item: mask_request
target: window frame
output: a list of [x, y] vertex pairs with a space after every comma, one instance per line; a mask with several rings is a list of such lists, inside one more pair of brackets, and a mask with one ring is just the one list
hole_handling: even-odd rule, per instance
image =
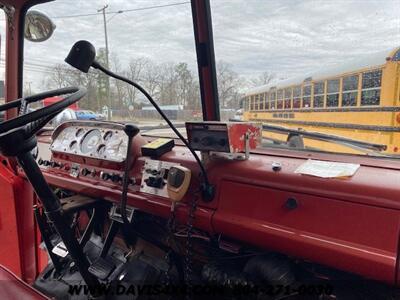
[[[361, 82], [361, 91], [360, 106], [372, 106], [376, 107], [381, 105], [381, 98], [382, 80], [383, 72], [382, 68], [378, 68], [378, 69], [371, 70], [363, 72], [362, 71]], [[380, 74], [379, 79], [379, 86], [368, 87], [364, 87], [364, 78], [365, 74], [369, 74], [377, 72], [381, 73]], [[377, 103], [372, 104], [370, 103], [363, 103], [363, 97], [364, 93], [368, 93], [369, 92], [373, 92], [378, 93], [377, 100], [378, 98]]]
[[[333, 79], [328, 79], [326, 85], [326, 99], [325, 106], [326, 108], [330, 108], [339, 107], [340, 94], [341, 80], [340, 78], [331, 78]], [[329, 89], [329, 83], [336, 81], [337, 81], [337, 91], [330, 92]], [[333, 96], [331, 95], [336, 95], [337, 97], [336, 101], [335, 99], [336, 105], [329, 105], [329, 96]]]
[[[358, 104], [359, 83], [359, 74], [357, 73], [358, 74], [353, 74], [347, 75], [342, 77], [342, 101], [341, 106], [344, 107], [356, 107]], [[346, 80], [349, 80], [350, 78], [354, 78], [356, 79], [355, 84], [355, 86], [351, 86], [348, 88], [346, 88]], [[345, 97], [347, 97], [347, 95], [353, 95], [351, 94], [355, 94], [355, 98], [354, 96], [351, 104], [345, 104]]]

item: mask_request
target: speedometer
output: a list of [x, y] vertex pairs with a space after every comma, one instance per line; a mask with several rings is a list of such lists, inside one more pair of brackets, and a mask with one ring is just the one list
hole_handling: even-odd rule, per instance
[[95, 129], [88, 131], [87, 133], [83, 138], [81, 142], [80, 149], [83, 154], [93, 153], [96, 148], [97, 150], [98, 145], [102, 139], [102, 135], [100, 131], [101, 130]]

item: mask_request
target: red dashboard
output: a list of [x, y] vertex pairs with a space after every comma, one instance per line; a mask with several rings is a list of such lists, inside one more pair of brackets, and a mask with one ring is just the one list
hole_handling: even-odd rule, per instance
[[[207, 203], [200, 200], [195, 220], [195, 226], [213, 234], [220, 234], [235, 240], [246, 242], [259, 247], [276, 251], [393, 284], [398, 282], [398, 245], [400, 225], [400, 181], [399, 170], [362, 165], [353, 177], [346, 179], [325, 179], [297, 174], [293, 172], [307, 159], [263, 154], [252, 154], [247, 161], [229, 161], [225, 160], [211, 161], [207, 167], [210, 182], [216, 186], [216, 194], [213, 201]], [[71, 154], [53, 152], [51, 159], [45, 167], [42, 160], [42, 169], [47, 180], [51, 185], [91, 196], [98, 197], [111, 201], [119, 201], [122, 183], [115, 177], [104, 178], [103, 174], [122, 175], [122, 169], [119, 163]], [[151, 158], [140, 156], [140, 147], [153, 138], [138, 136], [133, 141], [134, 162], [130, 174], [132, 181], [129, 187], [128, 205], [137, 209], [167, 218], [170, 212], [170, 201], [164, 197], [142, 192], [141, 185], [145, 163]], [[197, 189], [199, 169], [189, 150], [182, 146], [178, 145], [157, 160], [184, 165], [192, 171], [192, 180], [186, 200], [193, 196], [193, 191]], [[188, 207], [184, 202], [177, 207], [177, 218], [184, 222], [188, 213]], [[40, 137], [39, 141], [42, 147], [49, 147], [49, 137]], [[74, 164], [79, 166], [79, 176], [70, 176]], [[281, 163], [282, 169], [275, 172], [271, 165], [275, 162]], [[83, 168], [90, 171], [86, 174], [82, 173]]]

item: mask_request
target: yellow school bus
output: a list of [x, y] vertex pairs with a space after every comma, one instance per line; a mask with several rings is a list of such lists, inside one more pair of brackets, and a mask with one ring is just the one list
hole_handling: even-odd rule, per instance
[[302, 136], [301, 132], [315, 132], [383, 145], [384, 152], [394, 154], [400, 154], [400, 47], [390, 51], [380, 52], [349, 63], [322, 70], [316, 73], [255, 88], [245, 94], [243, 120], [262, 122], [265, 125], [288, 128], [289, 131], [264, 130], [263, 136], [276, 142], [287, 142], [288, 146], [325, 149], [329, 151], [355, 152], [334, 144], [329, 145], [315, 139], [308, 139], [306, 134]]

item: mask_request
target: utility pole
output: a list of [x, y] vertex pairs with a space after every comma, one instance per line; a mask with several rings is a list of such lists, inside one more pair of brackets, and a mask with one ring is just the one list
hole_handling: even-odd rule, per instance
[[[98, 12], [102, 12], [103, 14], [104, 31], [105, 39], [106, 60], [106, 66], [108, 70], [109, 68], [109, 53], [108, 42], [107, 27], [106, 14], [106, 10], [108, 7], [108, 5], [104, 5], [103, 8], [99, 9]], [[111, 115], [112, 103], [110, 95], [110, 83], [109, 78], [107, 75], [106, 82], [106, 96], [108, 100], [108, 120], [111, 120]]]

